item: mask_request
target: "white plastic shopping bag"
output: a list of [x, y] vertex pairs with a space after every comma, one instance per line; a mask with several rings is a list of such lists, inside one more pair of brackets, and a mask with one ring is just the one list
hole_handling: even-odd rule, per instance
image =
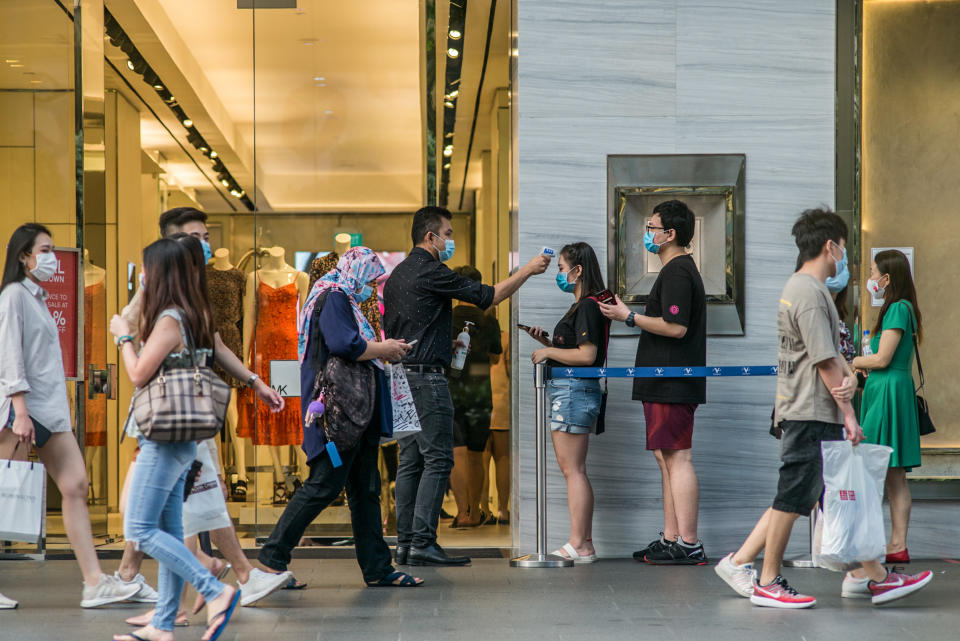
[[390, 383], [393, 419], [393, 428], [394, 436], [405, 436], [421, 431], [421, 425], [410, 387], [402, 365], [388, 363], [386, 366]]
[[836, 571], [845, 571], [857, 566], [859, 562], [873, 560], [883, 555], [886, 543], [882, 507], [883, 488], [892, 448], [880, 445], [864, 444], [853, 446], [849, 441], [828, 441], [821, 444], [825, 490], [822, 509], [815, 533], [813, 559], [816, 566]]
[[197, 449], [197, 458], [202, 464], [200, 474], [182, 508], [183, 534], [185, 538], [206, 531], [210, 531], [227, 527], [232, 523], [218, 478], [218, 469], [208, 449], [206, 442], [200, 442]]
[[45, 489], [46, 474], [43, 464], [35, 462], [5, 460], [0, 462], [0, 540], [18, 541], [36, 543], [43, 532], [45, 513]]

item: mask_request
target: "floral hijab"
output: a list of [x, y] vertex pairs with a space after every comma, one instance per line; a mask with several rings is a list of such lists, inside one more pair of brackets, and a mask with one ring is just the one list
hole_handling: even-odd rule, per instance
[[307, 350], [310, 331], [310, 323], [316, 303], [322, 294], [332, 290], [338, 290], [346, 293], [361, 336], [367, 341], [378, 341], [379, 337], [359, 306], [370, 294], [363, 290], [370, 283], [384, 274], [385, 270], [379, 258], [370, 248], [360, 246], [351, 248], [340, 257], [337, 265], [315, 283], [304, 304], [299, 318], [298, 339], [298, 358], [301, 363]]

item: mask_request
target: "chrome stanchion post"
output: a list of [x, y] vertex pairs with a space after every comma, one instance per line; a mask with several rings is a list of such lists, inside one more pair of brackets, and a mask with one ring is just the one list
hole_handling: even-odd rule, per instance
[[819, 504], [816, 504], [812, 510], [809, 517], [809, 559], [784, 560], [783, 567], [800, 568], [807, 569], [816, 567], [813, 560], [815, 532], [819, 509]]
[[536, 433], [535, 437], [536, 451], [536, 527], [537, 547], [536, 552], [515, 558], [510, 561], [511, 567], [532, 568], [572, 567], [573, 563], [572, 559], [546, 553], [547, 542], [546, 527], [546, 441], [547, 420], [546, 363], [537, 363], [535, 367], [535, 379]]

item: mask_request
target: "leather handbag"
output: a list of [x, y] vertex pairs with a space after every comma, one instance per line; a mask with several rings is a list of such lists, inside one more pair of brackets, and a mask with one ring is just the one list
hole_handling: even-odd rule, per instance
[[913, 333], [913, 341], [917, 363], [920, 384], [916, 391], [916, 401], [918, 413], [919, 425], [919, 434], [923, 436], [931, 434], [936, 431], [935, 427], [930, 416], [929, 407], [925, 398], [921, 393], [924, 387], [925, 382], [922, 364], [919, 351], [916, 330]]
[[205, 440], [218, 434], [223, 427], [231, 391], [229, 386], [215, 374], [210, 367], [200, 365], [191, 340], [190, 347], [194, 367], [171, 368], [161, 367], [159, 373], [143, 388], [136, 390], [133, 396], [133, 413], [139, 429], [143, 436], [149, 440], [168, 443]]

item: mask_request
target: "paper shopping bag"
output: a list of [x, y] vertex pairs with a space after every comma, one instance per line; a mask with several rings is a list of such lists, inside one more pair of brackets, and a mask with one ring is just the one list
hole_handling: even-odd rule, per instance
[[15, 461], [0, 461], [0, 540], [18, 541], [36, 543], [42, 534], [45, 515], [45, 488], [46, 475], [44, 466], [37, 462]]
[[388, 363], [386, 367], [389, 374], [393, 417], [393, 428], [394, 436], [399, 437], [406, 436], [421, 431], [421, 426], [411, 390], [402, 365]]
[[202, 464], [200, 474], [182, 508], [183, 534], [185, 538], [203, 532], [229, 527], [232, 523], [218, 478], [218, 467], [215, 463], [205, 442], [201, 442], [197, 449], [197, 458]]

